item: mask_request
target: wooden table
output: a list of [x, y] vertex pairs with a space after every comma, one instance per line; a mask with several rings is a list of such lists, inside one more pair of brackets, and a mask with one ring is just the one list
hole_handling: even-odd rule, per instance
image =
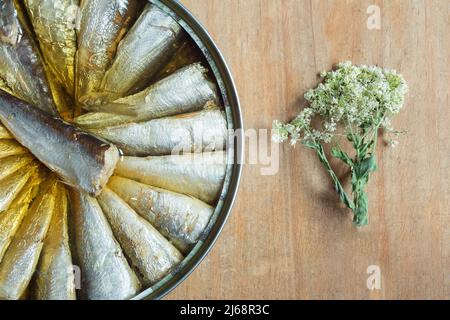
[[[350, 213], [339, 205], [328, 177], [313, 153], [303, 147], [291, 148], [284, 145], [280, 150], [280, 170], [276, 176], [261, 176], [262, 165], [245, 165], [238, 199], [230, 219], [212, 252], [192, 275], [168, 297], [174, 299], [381, 299], [450, 298], [450, 106], [449, 102], [450, 22], [450, 2], [446, 0], [414, 1], [394, 0], [182, 0], [209, 30], [231, 67], [240, 95], [246, 128], [261, 129], [270, 128], [273, 119], [289, 120], [304, 106], [303, 93], [318, 82], [317, 73], [345, 59], [360, 64], [374, 64], [397, 69], [408, 81], [410, 90], [404, 110], [394, 121], [395, 127], [409, 130], [395, 149], [380, 145], [378, 150], [379, 168], [369, 185], [371, 225], [361, 231], [352, 226]], [[372, 291], [367, 288], [368, 266], [379, 266], [381, 273], [381, 289]], [[368, 10], [369, 5], [377, 5], [381, 10], [381, 30], [367, 28]]]

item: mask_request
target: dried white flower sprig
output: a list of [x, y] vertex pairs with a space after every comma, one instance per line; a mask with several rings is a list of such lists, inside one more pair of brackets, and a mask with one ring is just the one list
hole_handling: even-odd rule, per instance
[[[401, 132], [394, 131], [390, 124], [390, 119], [402, 109], [405, 96], [408, 90], [406, 80], [394, 70], [383, 69], [371, 66], [355, 66], [350, 62], [339, 63], [336, 70], [320, 73], [324, 80], [317, 88], [310, 90], [305, 94], [305, 98], [309, 103], [309, 107], [305, 108], [292, 122], [285, 124], [275, 120], [273, 126], [274, 131], [273, 138], [274, 142], [283, 142], [290, 139], [291, 146], [299, 142], [308, 147], [314, 149], [333, 180], [341, 201], [354, 212], [354, 223], [358, 226], [368, 225], [368, 201], [365, 189], [371, 173], [375, 171], [377, 167], [375, 155], [378, 133], [382, 127], [391, 138], [398, 136]], [[334, 143], [332, 150], [332, 156], [338, 158], [346, 165], [350, 167], [352, 176], [352, 199], [348, 196], [328, 161], [323, 144]], [[345, 137], [354, 146], [355, 153], [352, 158], [339, 144], [339, 137]], [[313, 124], [315, 118], [321, 119], [317, 129]], [[398, 142], [390, 139], [391, 146], [395, 146]]]

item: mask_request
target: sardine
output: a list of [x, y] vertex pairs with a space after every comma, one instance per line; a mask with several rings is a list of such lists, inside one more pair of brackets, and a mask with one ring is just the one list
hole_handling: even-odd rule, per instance
[[8, 210], [0, 214], [0, 263], [4, 255], [19, 227], [23, 219], [27, 213], [32, 200], [36, 195], [39, 185], [42, 181], [42, 176], [36, 173], [31, 176], [31, 177], [25, 187], [21, 190], [20, 194], [16, 197]]
[[101, 86], [101, 92], [106, 92], [117, 98], [136, 93], [142, 90], [148, 85], [148, 81], [154, 76], [164, 67], [180, 46], [185, 35], [184, 31], [181, 27], [173, 18], [153, 4], [147, 4], [143, 12], [136, 22], [121, 42], [117, 50], [117, 54], [111, 67], [106, 73]]
[[29, 149], [31, 153], [49, 168], [55, 172], [68, 184], [94, 195], [98, 194], [111, 175], [119, 158], [119, 152], [116, 147], [89, 134], [65, 122], [61, 119], [52, 117], [22, 101], [0, 90], [0, 119], [10, 132], [21, 144]]
[[39, 44], [46, 62], [56, 80], [72, 97], [74, 93], [74, 63], [77, 46], [76, 41], [75, 21], [79, 0], [26, 0], [25, 5]]
[[[2, 159], [11, 156], [22, 155], [28, 153], [28, 150], [15, 141], [13, 140], [0, 140], [0, 159]], [[1, 109], [1, 104], [0, 106], [0, 111]]]
[[47, 80], [38, 47], [32, 38], [31, 33], [25, 22], [25, 18], [19, 9], [17, 11], [13, 0], [0, 0], [0, 88], [28, 102], [32, 105], [44, 111], [53, 115], [57, 115], [56, 107], [52, 98], [49, 85]]
[[45, 239], [42, 251], [36, 271], [33, 294], [33, 298], [39, 300], [76, 300], [74, 272], [69, 244], [68, 223], [68, 202], [66, 189], [62, 184], [58, 183], [57, 188], [56, 201], [53, 215], [47, 235]]
[[115, 126], [133, 122], [134, 117], [132, 116], [121, 115], [109, 113], [97, 112], [91, 112], [83, 115], [79, 116], [74, 119], [73, 123], [82, 128], [86, 129], [105, 128], [103, 127]]
[[227, 136], [228, 132], [226, 119], [220, 110], [209, 110], [153, 120], [139, 123], [133, 123], [117, 126], [89, 130], [93, 133], [115, 144], [127, 155], [145, 156], [148, 155], [165, 155], [184, 152], [199, 152], [206, 151], [223, 150], [226, 144]]
[[141, 217], [132, 209], [118, 196], [108, 188], [106, 186], [98, 198], [100, 204], [110, 224], [114, 234], [131, 262], [132, 266], [136, 271], [144, 285], [148, 286], [153, 284], [169, 273], [172, 268], [181, 261], [183, 257], [179, 251], [174, 247], [148, 222]]
[[154, 226], [176, 246], [182, 252], [187, 253], [192, 245], [196, 243], [205, 229], [214, 210], [211, 206], [197, 199], [181, 194], [150, 186], [131, 180], [116, 176], [112, 176], [107, 186], [125, 201], [139, 214], [147, 220]]
[[160, 81], [143, 91], [134, 95], [119, 99], [111, 103], [103, 104], [92, 104], [87, 109], [93, 111], [108, 112], [133, 116], [132, 120], [137, 122], [142, 121], [185, 113], [199, 111], [207, 106], [217, 106], [219, 101], [216, 86], [206, 78], [205, 73], [208, 71], [200, 64], [194, 64], [181, 69], [170, 76]]
[[116, 52], [117, 46], [125, 34], [132, 22], [138, 17], [140, 10], [145, 2], [141, 1], [113, 0], [82, 0], [80, 10], [81, 17], [80, 24], [80, 29], [77, 36], [78, 44], [78, 50], [76, 54], [76, 96], [78, 100], [89, 93], [98, 91], [103, 77], [106, 71], [110, 65]]
[[195, 42], [190, 39], [182, 44], [175, 54], [168, 63], [152, 80], [152, 82], [156, 82], [165, 78], [169, 76], [178, 70], [184, 67], [192, 64], [207, 61], [199, 48], [195, 43]]
[[71, 119], [73, 115], [73, 105], [72, 98], [74, 95], [74, 65], [76, 49], [76, 39], [75, 22], [79, 0], [27, 0], [23, 3], [29, 16], [45, 62], [45, 69], [54, 101], [60, 115], [65, 119]]
[[3, 139], [13, 139], [9, 132], [4, 126], [0, 124], [0, 140]]
[[35, 271], [43, 245], [44, 240], [47, 233], [54, 210], [56, 193], [56, 179], [45, 188], [42, 188], [41, 192], [33, 202], [28, 214], [25, 217], [7, 250], [0, 265], [0, 299], [16, 300], [21, 297], [28, 285]]
[[9, 176], [0, 181], [0, 214], [4, 211], [8, 209], [15, 198], [18, 195], [29, 179], [36, 171], [37, 166], [34, 164], [29, 167], [26, 167], [26, 170], [20, 170], [15, 172]]
[[220, 194], [224, 180], [227, 164], [225, 152], [220, 151], [209, 153], [176, 155], [156, 157], [139, 158], [135, 157], [125, 157], [118, 164], [114, 174], [127, 178], [149, 185], [192, 196], [205, 202], [210, 204], [214, 204]]
[[13, 156], [2, 159], [0, 159], [0, 181], [6, 177], [17, 171], [30, 163], [33, 159], [34, 158], [30, 155], [21, 155], [17, 156]]
[[118, 300], [130, 298], [137, 294], [140, 289], [140, 285], [139, 281], [126, 260], [118, 243], [115, 239], [107, 220], [104, 215], [101, 208], [96, 199], [91, 197], [85, 193], [81, 193], [71, 189], [72, 224], [74, 229], [75, 260], [81, 269], [81, 298], [93, 300], [118, 299]]

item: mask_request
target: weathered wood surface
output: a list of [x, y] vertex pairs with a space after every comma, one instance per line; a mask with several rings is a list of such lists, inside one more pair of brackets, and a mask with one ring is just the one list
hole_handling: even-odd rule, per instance
[[[409, 82], [410, 90], [404, 111], [394, 120], [395, 127], [409, 130], [397, 148], [379, 147], [379, 169], [370, 182], [370, 227], [360, 231], [353, 228], [348, 210], [339, 208], [328, 177], [312, 152], [300, 147], [292, 149], [284, 145], [280, 151], [280, 170], [276, 176], [261, 176], [259, 165], [246, 165], [236, 206], [215, 248], [192, 276], [174, 291], [168, 298], [201, 299], [255, 298], [268, 299], [308, 299], [312, 298], [359, 299], [382, 298], [387, 299], [450, 298], [450, 106], [449, 102], [450, 22], [450, 2], [446, 0], [421, 1], [403, 0], [345, 0], [182, 0], [207, 28], [223, 52], [232, 70], [240, 95], [246, 128], [270, 128], [273, 119], [289, 120], [305, 105], [302, 96], [305, 90], [317, 84], [317, 73], [342, 60], [351, 60], [356, 63], [381, 65], [399, 70]], [[370, 291], [367, 287], [367, 268], [372, 265], [379, 265], [382, 275], [381, 290]], [[368, 30], [367, 25], [367, 7], [377, 5], [381, 10], [381, 30]]]

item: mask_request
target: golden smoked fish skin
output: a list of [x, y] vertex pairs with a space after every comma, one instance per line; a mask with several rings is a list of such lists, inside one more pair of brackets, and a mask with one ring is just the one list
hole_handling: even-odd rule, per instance
[[0, 299], [15, 300], [20, 299], [31, 280], [36, 268], [43, 245], [44, 240], [47, 233], [54, 210], [56, 191], [56, 179], [53, 182], [49, 183], [49, 187], [43, 188], [38, 196], [33, 202], [28, 214], [25, 217], [7, 250], [0, 265]]
[[0, 140], [3, 139], [13, 139], [13, 138], [10, 134], [8, 130], [2, 125], [0, 123]]
[[78, 0], [25, 0], [25, 5], [35, 33], [48, 66], [51, 70], [58, 83], [64, 88], [66, 92], [73, 96], [74, 92], [74, 66], [76, 50], [77, 50], [75, 23], [76, 12], [79, 2]]
[[74, 259], [76, 263], [81, 269], [81, 293], [79, 297], [83, 299], [96, 300], [119, 300], [131, 298], [137, 294], [140, 289], [140, 283], [135, 274], [130, 267], [123, 254], [119, 244], [116, 240], [97, 200], [84, 193], [81, 193], [75, 190], [71, 190], [72, 223], [73, 229], [74, 239], [73, 243], [75, 247]]
[[0, 90], [0, 119], [14, 137], [36, 157], [49, 168], [55, 172], [68, 184], [96, 196], [112, 174], [119, 157], [119, 152], [116, 147], [85, 132], [65, 122], [61, 119], [52, 117], [22, 101]]
[[125, 34], [129, 26], [137, 17], [141, 11], [144, 1], [112, 0], [82, 0], [80, 8], [81, 19], [80, 22], [80, 29], [77, 35], [78, 50], [76, 54], [76, 96], [79, 102], [80, 98], [90, 93], [98, 91], [103, 77], [106, 71], [112, 62], [116, 52], [117, 46]]
[[120, 125], [128, 123], [133, 122], [134, 118], [133, 116], [122, 115], [118, 114], [99, 112], [90, 112], [83, 115], [79, 116], [74, 119], [73, 123], [84, 129], [95, 129], [107, 127]]
[[167, 63], [181, 45], [185, 34], [182, 28], [173, 18], [153, 4], [147, 4], [143, 12], [134, 25], [120, 43], [114, 62], [111, 67], [106, 73], [102, 82], [101, 91], [112, 94], [112, 96], [121, 97], [138, 92], [147, 86], [146, 78], [148, 81], [159, 72]]
[[175, 54], [164, 68], [153, 78], [152, 82], [156, 82], [169, 76], [178, 70], [186, 66], [206, 60], [204, 56], [198, 46], [191, 40], [189, 40], [184, 42]]
[[38, 174], [34, 174], [20, 193], [14, 200], [9, 209], [0, 215], [0, 263], [7, 249], [19, 227], [29, 208], [29, 205], [36, 194], [38, 185], [42, 182], [42, 177]]
[[38, 108], [52, 115], [57, 115], [56, 107], [52, 98], [49, 85], [47, 80], [39, 51], [36, 44], [32, 38], [31, 33], [26, 26], [23, 15], [16, 8], [13, 0], [0, 0], [0, 89], [4, 90], [28, 102]]
[[57, 188], [56, 201], [53, 215], [47, 235], [45, 239], [42, 251], [36, 271], [33, 294], [33, 298], [37, 300], [76, 300], [74, 272], [69, 244], [68, 221], [68, 213], [69, 207], [66, 188], [59, 182]]
[[28, 181], [31, 176], [36, 172], [37, 164], [32, 165], [23, 172], [22, 170], [14, 172], [14, 173], [0, 181], [0, 215], [4, 211], [8, 209], [15, 198], [17, 196]]
[[147, 220], [165, 236], [183, 253], [187, 253], [192, 245], [196, 243], [200, 238], [207, 225], [215, 209], [211, 206], [197, 199], [181, 194], [150, 186], [128, 179], [116, 176], [112, 176], [107, 186], [126, 202], [139, 214]]
[[17, 156], [13, 156], [2, 159], [0, 159], [0, 181], [15, 172], [29, 164], [33, 159], [34, 158], [30, 155], [21, 155]]
[[219, 196], [223, 185], [227, 166], [226, 154], [222, 151], [208, 153], [176, 155], [140, 158], [138, 157], [125, 157], [119, 162], [115, 172], [116, 175], [134, 180], [149, 185], [192, 196], [209, 204], [214, 204]]
[[219, 102], [216, 85], [206, 78], [206, 74], [207, 70], [200, 64], [193, 64], [179, 70], [170, 76], [156, 83], [145, 90], [134, 95], [119, 99], [111, 103], [97, 105], [93, 104], [88, 109], [92, 111], [108, 112], [133, 116], [133, 121], [142, 121], [185, 113], [199, 111], [205, 108], [205, 106], [217, 106]]
[[221, 150], [225, 149], [228, 134], [227, 123], [223, 113], [218, 109], [216, 109], [163, 118], [137, 123], [133, 123], [117, 126], [89, 130], [93, 133], [115, 144], [123, 151], [125, 155], [139, 156], [156, 155], [167, 155], [177, 153], [199, 152]]
[[41, 50], [45, 66], [47, 77], [53, 98], [57, 109], [60, 115], [64, 119], [70, 119], [73, 117], [74, 109], [73, 99], [75, 86], [74, 77], [74, 70], [75, 56], [77, 47], [76, 40], [76, 20], [79, 0], [24, 0], [24, 10], [26, 10]]
[[20, 155], [27, 154], [28, 150], [15, 141], [13, 140], [0, 140], [0, 159], [7, 158], [5, 157]]
[[179, 263], [183, 258], [180, 252], [171, 244], [148, 222], [141, 217], [132, 209], [118, 196], [108, 188], [106, 186], [98, 198], [100, 204], [110, 224], [113, 231], [125, 253], [128, 257], [132, 266], [136, 271], [140, 278], [143, 284], [147, 286], [155, 283], [169, 273], [171, 269]]

